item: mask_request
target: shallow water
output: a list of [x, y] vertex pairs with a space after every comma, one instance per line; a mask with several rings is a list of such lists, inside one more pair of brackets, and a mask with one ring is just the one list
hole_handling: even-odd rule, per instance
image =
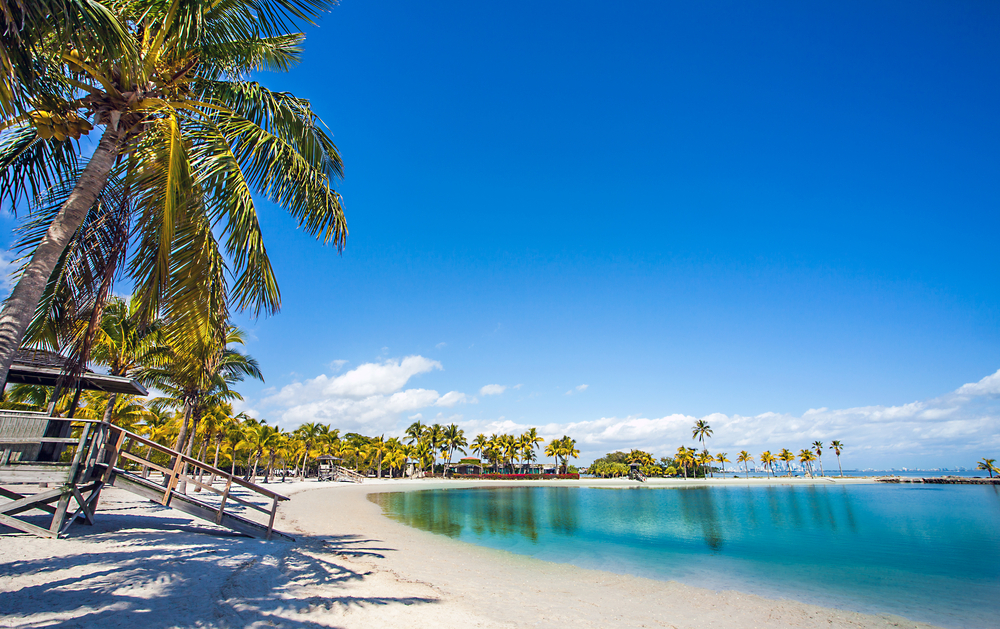
[[429, 490], [371, 495], [389, 517], [415, 527], [470, 542], [551, 561], [717, 589], [731, 589], [869, 613], [885, 612], [957, 629], [1000, 626], [1000, 488], [989, 486], [810, 485], [802, 486], [651, 488], [511, 487]]

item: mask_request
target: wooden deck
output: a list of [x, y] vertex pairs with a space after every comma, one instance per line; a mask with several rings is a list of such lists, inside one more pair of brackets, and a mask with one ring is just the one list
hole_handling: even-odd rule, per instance
[[[172, 508], [249, 536], [270, 539], [275, 535], [287, 539], [293, 538], [273, 529], [278, 504], [288, 498], [264, 487], [251, 483], [119, 427], [92, 420], [67, 420], [34, 413], [3, 411], [0, 415], [0, 485], [44, 483], [57, 486], [29, 495], [0, 487], [0, 496], [9, 500], [0, 504], [0, 523], [22, 531], [45, 537], [61, 537], [74, 521], [92, 523], [102, 488], [107, 485], [118, 487]], [[34, 460], [45, 444], [71, 449], [70, 460], [50, 462]], [[47, 529], [17, 517], [32, 510], [52, 514], [51, 522]], [[78, 437], [45, 437], [53, 433], [50, 422], [63, 424], [61, 433], [68, 433], [68, 423], [81, 432]], [[162, 483], [149, 480], [152, 470], [162, 473]], [[179, 489], [193, 486], [200, 495], [196, 498]], [[152, 458], [170, 461], [165, 465], [156, 464]], [[211, 479], [219, 479], [220, 488]]]

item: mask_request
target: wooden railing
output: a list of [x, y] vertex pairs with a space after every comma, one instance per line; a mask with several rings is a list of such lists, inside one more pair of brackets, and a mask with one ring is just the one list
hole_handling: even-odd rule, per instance
[[341, 476], [352, 482], [359, 483], [363, 483], [365, 477], [356, 471], [340, 466], [334, 464], [332, 476], [333, 480], [340, 480]]
[[[244, 480], [228, 472], [182, 454], [147, 438], [111, 425], [107, 458], [116, 462], [122, 459], [134, 462], [143, 468], [143, 479], [147, 475], [146, 470], [156, 470], [163, 474], [163, 494], [159, 502], [167, 507], [183, 482], [213, 493], [222, 498], [217, 507], [200, 500], [196, 502], [215, 511], [214, 522], [222, 525], [229, 502], [235, 502], [267, 516], [266, 537], [270, 539], [279, 502], [289, 499], [266, 488]], [[267, 508], [232, 493], [234, 486], [246, 489], [270, 502]], [[147, 448], [147, 456], [152, 457], [153, 452], [166, 455], [170, 461], [165, 467], [135, 452], [136, 446]], [[224, 485], [221, 489], [213, 485], [211, 481], [215, 476], [225, 480]], [[119, 466], [114, 472], [127, 474], [123, 467]], [[208, 484], [201, 481], [206, 475], [210, 478]], [[187, 501], [193, 499], [185, 494]], [[110, 465], [108, 474], [112, 473]]]

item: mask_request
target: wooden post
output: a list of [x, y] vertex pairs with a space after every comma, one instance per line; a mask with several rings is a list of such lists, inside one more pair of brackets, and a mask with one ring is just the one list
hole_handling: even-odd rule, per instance
[[230, 471], [226, 487], [223, 493], [220, 505], [216, 517], [216, 524], [221, 524], [226, 503], [227, 502], [233, 479], [232, 472]]
[[184, 465], [183, 456], [178, 454], [171, 472], [163, 498], [161, 502], [164, 506], [168, 506], [169, 504], [171, 494], [177, 483], [177, 479], [180, 468]]
[[266, 539], [270, 541], [272, 534], [273, 524], [275, 517], [278, 504], [278, 500], [276, 496], [273, 500], [267, 531]]

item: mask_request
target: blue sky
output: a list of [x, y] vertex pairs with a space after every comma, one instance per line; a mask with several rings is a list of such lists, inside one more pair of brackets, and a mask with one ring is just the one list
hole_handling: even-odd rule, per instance
[[344, 194], [351, 233], [343, 256], [303, 235], [279, 208], [261, 205], [267, 243], [282, 288], [283, 310], [270, 320], [241, 319], [268, 382], [243, 386], [247, 408], [288, 428], [313, 419], [360, 432], [397, 434], [418, 415], [425, 421], [456, 421], [472, 434], [540, 425], [545, 433], [578, 437], [587, 460], [615, 448], [646, 447], [664, 454], [690, 442], [689, 424], [707, 416], [715, 428], [712, 450], [802, 448], [815, 438], [848, 443], [845, 466], [972, 466], [979, 457], [1000, 455], [1000, 378], [956, 392], [1000, 370], [1000, 248], [995, 244], [1000, 223], [1000, 5], [989, 2], [543, 2], [344, 2], [308, 33], [303, 64], [288, 75], [261, 75], [266, 86], [309, 98], [332, 131], [345, 159]]

